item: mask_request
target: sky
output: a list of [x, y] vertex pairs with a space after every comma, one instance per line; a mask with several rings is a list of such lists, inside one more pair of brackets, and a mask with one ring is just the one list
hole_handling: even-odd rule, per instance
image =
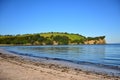
[[89, 36], [93, 37], [98, 36], [106, 36], [107, 43], [120, 43], [120, 0], [0, 0], [0, 34], [2, 35], [11, 34], [9, 35], [22, 34], [34, 33], [49, 32], [60, 32], [77, 33], [87, 37]]

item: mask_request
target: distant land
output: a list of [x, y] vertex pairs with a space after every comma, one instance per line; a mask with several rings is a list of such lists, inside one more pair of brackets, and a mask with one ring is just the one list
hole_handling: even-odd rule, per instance
[[28, 34], [24, 34], [20, 35], [21, 34], [13, 35], [0, 35], [0, 45], [71, 45], [86, 44], [106, 44], [105, 36], [90, 37], [86, 37], [82, 35], [73, 33], [61, 32], [47, 32], [45, 33]]

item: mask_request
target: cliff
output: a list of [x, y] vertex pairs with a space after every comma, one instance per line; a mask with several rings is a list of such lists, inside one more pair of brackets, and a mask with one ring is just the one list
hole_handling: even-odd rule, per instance
[[50, 32], [46, 33], [43, 33], [31, 34], [15, 35], [0, 35], [0, 44], [5, 44], [12, 45], [10, 44], [15, 45], [66, 45], [70, 44], [70, 45], [85, 44], [104, 44], [106, 43], [105, 38], [105, 36], [93, 37], [86, 37], [79, 34], [70, 33], [66, 33], [65, 31], [65, 33], [61, 32]]
[[105, 36], [99, 36], [101, 37], [90, 38], [92, 39], [88, 39], [83, 43], [86, 44], [106, 44]]

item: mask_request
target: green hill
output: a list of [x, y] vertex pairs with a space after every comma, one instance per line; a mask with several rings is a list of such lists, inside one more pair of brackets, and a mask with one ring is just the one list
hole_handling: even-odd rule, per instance
[[16, 35], [0, 35], [0, 44], [5, 44], [20, 45], [60, 45], [75, 44], [105, 44], [105, 36], [95, 37], [91, 37], [85, 38], [87, 37], [78, 34], [62, 32], [49, 32], [45, 33], [42, 33], [32, 34]]
[[56, 36], [60, 35], [58, 36], [66, 36], [71, 40], [78, 40], [86, 38], [85, 37], [81, 35], [77, 34], [69, 33], [64, 32], [66, 33], [53, 32], [48, 32], [50, 33], [41, 33], [40, 35], [44, 37]]

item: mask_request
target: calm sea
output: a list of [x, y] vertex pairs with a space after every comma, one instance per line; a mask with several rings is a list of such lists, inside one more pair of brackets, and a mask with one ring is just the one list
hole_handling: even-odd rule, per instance
[[[31, 57], [38, 58], [44, 58], [60, 61], [62, 61], [74, 63], [80, 65], [85, 65], [90, 66], [88, 65], [96, 66], [101, 68], [103, 67], [107, 68], [114, 69], [117, 71], [117, 75], [119, 75], [120, 77], [120, 44], [109, 44], [105, 45], [67, 45], [51, 46], [52, 45], [48, 46], [12, 46], [0, 47], [3, 48], [14, 53], [19, 55]], [[113, 72], [114, 74], [114, 71]]]

